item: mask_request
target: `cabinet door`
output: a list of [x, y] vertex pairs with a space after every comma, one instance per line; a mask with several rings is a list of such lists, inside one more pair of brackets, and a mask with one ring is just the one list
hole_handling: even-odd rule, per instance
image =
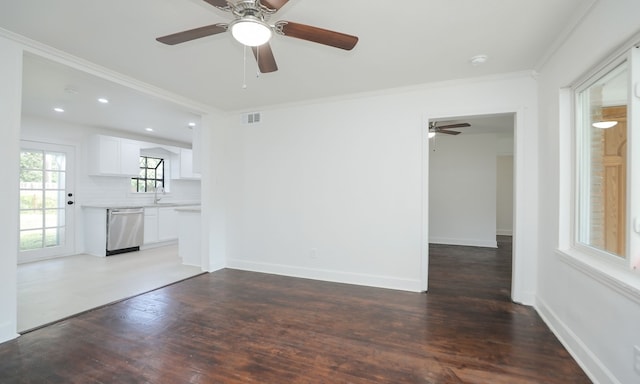
[[201, 178], [200, 174], [193, 172], [194, 165], [193, 150], [181, 148], [179, 154], [174, 157], [173, 161], [176, 166], [172, 167], [173, 171], [172, 178], [177, 179], [199, 179]]
[[158, 208], [145, 208], [144, 221], [144, 238], [143, 243], [146, 244], [157, 242], [159, 241], [158, 232]]
[[120, 173], [124, 175], [133, 176], [138, 176], [140, 172], [140, 147], [136, 142], [125, 140], [120, 141]]
[[187, 149], [181, 149], [180, 154], [180, 174], [182, 178], [193, 178], [193, 158], [192, 151]]
[[175, 209], [170, 207], [164, 208], [158, 208], [158, 237], [159, 241], [174, 240], [178, 238], [178, 214]]
[[95, 172], [96, 174], [115, 175], [120, 173], [120, 143], [118, 138], [103, 136], [99, 136], [95, 142], [94, 141], [95, 146], [93, 149], [93, 155], [97, 157], [96, 161], [97, 165]]
[[89, 173], [92, 175], [117, 176], [137, 176], [139, 173], [139, 160], [140, 148], [137, 142], [110, 136], [96, 135], [90, 140], [88, 148], [89, 164]]

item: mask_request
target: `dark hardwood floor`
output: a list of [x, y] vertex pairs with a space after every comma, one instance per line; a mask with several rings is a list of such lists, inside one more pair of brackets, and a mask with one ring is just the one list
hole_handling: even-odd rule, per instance
[[413, 293], [230, 270], [203, 275], [41, 328], [0, 346], [0, 383], [397, 383], [590, 383], [588, 379], [533, 310], [510, 302], [510, 243], [502, 242], [499, 250], [435, 245], [431, 247], [429, 294]]

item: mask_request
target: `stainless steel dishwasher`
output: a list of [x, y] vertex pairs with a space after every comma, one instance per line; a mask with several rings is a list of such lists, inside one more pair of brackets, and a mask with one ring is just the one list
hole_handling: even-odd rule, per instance
[[133, 251], [138, 251], [143, 242], [144, 228], [144, 208], [111, 208], [107, 210], [107, 235], [106, 256]]

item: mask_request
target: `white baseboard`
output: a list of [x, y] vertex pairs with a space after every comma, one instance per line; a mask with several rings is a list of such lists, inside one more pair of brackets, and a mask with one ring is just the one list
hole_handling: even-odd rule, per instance
[[547, 306], [544, 301], [537, 297], [535, 308], [543, 320], [591, 380], [596, 384], [622, 384], [607, 368], [600, 360], [555, 313], [552, 309]]
[[339, 271], [318, 269], [303, 267], [256, 262], [247, 260], [232, 259], [227, 262], [227, 268], [266, 273], [317, 280], [375, 287], [415, 292], [421, 292], [420, 280], [404, 279], [383, 276], [353, 273]]
[[[206, 270], [206, 271], [211, 273], [216, 271], [221, 270], [227, 267], [228, 266], [224, 263], [217, 263], [212, 265]], [[203, 270], [205, 270], [204, 268]]]
[[535, 293], [530, 291], [522, 291], [524, 292], [513, 291], [512, 294], [512, 300], [516, 303], [528, 306], [535, 307], [536, 299]]
[[513, 236], [513, 230], [511, 229], [497, 229], [496, 231], [496, 235], [511, 236]]
[[11, 322], [7, 322], [0, 324], [0, 343], [3, 343], [14, 339], [18, 337], [19, 335], [16, 331], [16, 324]]
[[437, 244], [450, 245], [470, 246], [481, 247], [497, 248], [497, 241], [495, 240], [465, 239], [451, 238], [429, 238], [429, 243]]

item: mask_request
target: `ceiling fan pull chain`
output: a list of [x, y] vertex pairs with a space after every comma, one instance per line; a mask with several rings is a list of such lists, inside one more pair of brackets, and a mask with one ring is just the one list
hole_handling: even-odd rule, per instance
[[247, 50], [247, 46], [243, 46], [243, 83], [242, 88], [245, 89], [247, 88], [246, 79], [246, 62]]
[[256, 78], [259, 78], [260, 76], [260, 46], [259, 46], [257, 47], [256, 48], [256, 61], [257, 65], [256, 72]]

